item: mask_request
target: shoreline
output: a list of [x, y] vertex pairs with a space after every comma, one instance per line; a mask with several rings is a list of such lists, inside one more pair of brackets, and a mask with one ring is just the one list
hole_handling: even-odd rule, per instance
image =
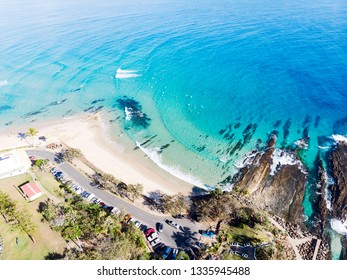
[[[87, 160], [105, 173], [109, 173], [128, 184], [141, 183], [144, 188], [143, 194], [160, 190], [165, 193], [172, 194], [182, 193], [186, 195], [190, 194], [194, 186], [170, 174], [158, 166], [139, 149], [133, 149], [137, 144], [129, 145], [125, 145], [125, 141], [120, 138], [124, 133], [118, 135], [119, 141], [112, 136], [107, 125], [103, 120], [99, 112], [95, 114], [82, 114], [71, 117], [67, 119], [62, 118], [54, 121], [31, 124], [27, 124], [22, 126], [10, 127], [0, 133], [0, 151], [10, 149], [17, 148], [26, 146], [30, 149], [31, 138], [28, 136], [26, 140], [18, 138], [18, 134], [28, 131], [29, 127], [33, 127], [39, 132], [35, 138], [35, 145], [39, 144], [44, 147], [49, 143], [60, 141], [71, 147], [80, 149]], [[38, 140], [41, 135], [47, 137], [47, 142], [43, 142]]]

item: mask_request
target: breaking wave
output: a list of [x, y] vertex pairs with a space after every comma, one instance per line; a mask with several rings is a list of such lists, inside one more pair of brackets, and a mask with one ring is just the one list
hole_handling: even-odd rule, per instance
[[179, 170], [179, 168], [175, 166], [170, 166], [163, 163], [161, 157], [159, 148], [145, 148], [141, 146], [139, 142], [136, 142], [137, 147], [138, 147], [156, 164], [161, 168], [172, 175], [192, 185], [206, 189], [206, 185], [202, 183], [199, 179], [194, 176], [190, 174], [187, 174]]
[[342, 235], [343, 235], [347, 236], [347, 220], [343, 221], [342, 221], [338, 219], [331, 219], [330, 224], [332, 229], [338, 233]]
[[124, 110], [125, 114], [125, 118], [127, 121], [131, 120], [132, 114], [132, 110], [127, 107], [126, 106]]
[[273, 152], [272, 158], [273, 162], [270, 168], [271, 168], [271, 170], [270, 175], [274, 176], [276, 174], [277, 168], [283, 165], [294, 165], [299, 164], [303, 172], [304, 172], [303, 166], [301, 162], [295, 158], [295, 156], [291, 154], [279, 149], [275, 149], [274, 154]]
[[337, 134], [333, 134], [332, 136], [333, 137], [331, 138], [337, 142], [342, 142], [347, 143], [347, 137], [342, 135]]
[[139, 71], [135, 70], [125, 70], [118, 68], [116, 72], [115, 78], [120, 79], [133, 78], [141, 76], [141, 74], [136, 73]]

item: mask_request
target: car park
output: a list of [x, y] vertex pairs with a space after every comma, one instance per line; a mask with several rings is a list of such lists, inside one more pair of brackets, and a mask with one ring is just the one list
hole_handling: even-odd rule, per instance
[[161, 256], [165, 259], [167, 259], [171, 251], [171, 248], [168, 246], [167, 246]]
[[171, 220], [166, 220], [167, 223], [171, 226], [177, 229], [179, 229], [180, 226], [175, 222]]

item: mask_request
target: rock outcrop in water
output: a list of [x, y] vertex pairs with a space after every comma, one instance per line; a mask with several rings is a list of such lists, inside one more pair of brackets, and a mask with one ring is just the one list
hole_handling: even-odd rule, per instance
[[255, 156], [253, 160], [248, 166], [243, 168], [234, 176], [233, 181], [235, 189], [240, 192], [249, 195], [256, 205], [293, 223], [303, 224], [303, 210], [302, 203], [305, 191], [306, 175], [299, 160], [297, 163], [292, 162], [289, 164], [279, 164], [275, 167], [276, 171], [274, 173], [274, 163], [276, 137], [272, 136], [268, 141], [266, 149], [264, 153], [258, 152]]
[[323, 163], [321, 159], [318, 159], [318, 187], [316, 201], [315, 206], [316, 204], [316, 218], [317, 220], [315, 224], [314, 230], [316, 230], [318, 235], [322, 238], [324, 238], [324, 230], [327, 222], [328, 216], [328, 211], [326, 199], [327, 177], [326, 172], [323, 166]]
[[336, 149], [332, 153], [332, 170], [334, 178], [336, 183], [332, 186], [331, 190], [332, 198], [331, 200], [332, 204], [332, 212], [333, 210], [332, 216], [345, 220], [347, 216], [347, 144], [343, 142], [338, 143]]

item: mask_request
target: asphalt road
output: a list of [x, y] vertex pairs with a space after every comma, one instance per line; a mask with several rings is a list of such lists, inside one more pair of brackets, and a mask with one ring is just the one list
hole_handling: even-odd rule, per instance
[[[145, 211], [137, 206], [110, 193], [93, 186], [91, 180], [67, 162], [57, 163], [55, 161], [55, 153], [43, 150], [26, 150], [28, 156], [34, 156], [37, 158], [42, 158], [50, 160], [52, 163], [55, 162], [59, 169], [78, 185], [87, 191], [92, 193], [97, 197], [101, 199], [105, 204], [116, 207], [122, 211], [122, 215], [129, 213], [133, 216], [132, 217], [148, 227], [152, 227], [156, 229], [156, 225], [159, 221], [164, 224], [163, 232], [159, 233], [160, 236], [163, 243], [174, 248], [184, 248], [189, 247], [190, 244], [194, 244], [201, 236], [198, 232], [199, 229], [206, 229], [201, 225], [194, 223], [187, 219], [175, 219], [170, 216], [157, 215], [148, 211]], [[165, 223], [166, 219], [172, 220], [176, 222], [181, 226], [180, 229], [176, 229]]]

